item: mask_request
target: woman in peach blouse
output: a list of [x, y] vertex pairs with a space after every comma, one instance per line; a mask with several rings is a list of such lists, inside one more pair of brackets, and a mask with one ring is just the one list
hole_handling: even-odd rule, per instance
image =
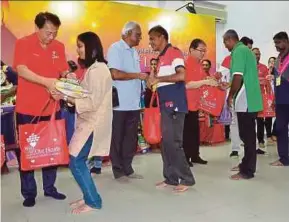
[[83, 79], [80, 84], [85, 89], [89, 91], [88, 97], [79, 99], [63, 96], [63, 99], [69, 103], [75, 105], [77, 116], [75, 130], [70, 143], [70, 169], [83, 194], [83, 198], [72, 203], [73, 210], [72, 213], [77, 214], [102, 208], [102, 200], [93, 181], [86, 162], [89, 157], [98, 156], [108, 156], [111, 139], [112, 113], [112, 80], [110, 72], [106, 64], [103, 53], [103, 48], [99, 38], [94, 32], [86, 32], [79, 35], [77, 39], [77, 52], [79, 56], [79, 63], [87, 68]]

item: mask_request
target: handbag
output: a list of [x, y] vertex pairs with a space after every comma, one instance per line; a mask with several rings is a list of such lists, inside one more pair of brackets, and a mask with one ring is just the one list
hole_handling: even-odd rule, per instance
[[112, 100], [113, 108], [120, 106], [119, 105], [119, 100], [117, 88], [113, 86], [112, 89]]
[[220, 89], [216, 87], [208, 86], [202, 86], [200, 89], [201, 99], [200, 97], [199, 109], [212, 115], [213, 116], [218, 116], [221, 114], [222, 108], [223, 108], [226, 94], [226, 91]]
[[232, 115], [231, 111], [226, 102], [225, 103], [222, 110], [221, 114], [218, 120], [218, 123], [225, 125], [230, 125], [232, 121]]
[[[150, 106], [144, 110], [143, 127], [143, 132], [145, 140], [150, 144], [156, 144], [160, 143], [161, 139], [161, 116], [159, 102], [159, 98], [157, 92], [153, 92], [150, 103]], [[157, 102], [157, 106], [155, 107], [154, 108], [153, 103], [156, 98]]]
[[[20, 160], [21, 162], [21, 170], [28, 171], [50, 166], [63, 165], [67, 165], [69, 162], [69, 153], [66, 138], [65, 121], [64, 119], [58, 120], [55, 119], [57, 103], [55, 102], [54, 110], [49, 121], [39, 121], [40, 117], [35, 117], [39, 119], [36, 124], [29, 124], [19, 125], [19, 144], [21, 152]], [[43, 112], [51, 101], [50, 99], [45, 106], [42, 111]]]
[[268, 83], [262, 87], [264, 87], [263, 95], [262, 93], [263, 105], [263, 111], [262, 111], [258, 113], [258, 117], [264, 118], [269, 117], [275, 117], [275, 111], [274, 98], [274, 94], [271, 86], [270, 83]]

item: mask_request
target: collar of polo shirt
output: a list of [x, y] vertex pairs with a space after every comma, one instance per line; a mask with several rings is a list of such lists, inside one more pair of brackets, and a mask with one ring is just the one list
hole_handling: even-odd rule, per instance
[[165, 48], [164, 48], [162, 52], [160, 52], [159, 56], [163, 56], [166, 52], [168, 48], [172, 46], [170, 43], [168, 43]]

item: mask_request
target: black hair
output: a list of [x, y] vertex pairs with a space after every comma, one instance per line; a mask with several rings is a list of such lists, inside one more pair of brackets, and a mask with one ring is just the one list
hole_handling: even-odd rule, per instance
[[158, 59], [156, 58], [151, 58], [150, 60], [150, 64], [152, 61], [157, 61], [158, 63]]
[[34, 21], [35, 25], [40, 29], [42, 29], [44, 26], [46, 22], [50, 22], [51, 23], [56, 27], [60, 27], [61, 23], [61, 22], [58, 16], [52, 13], [48, 12], [41, 12], [37, 14]]
[[233, 39], [237, 41], [239, 41], [239, 37], [236, 31], [232, 29], [230, 29], [226, 31], [223, 37], [226, 39], [228, 38]]
[[79, 63], [86, 68], [90, 67], [95, 61], [107, 63], [107, 62], [104, 57], [103, 48], [101, 41], [98, 35], [93, 32], [85, 32], [81, 34], [80, 34], [77, 39], [83, 43], [84, 43], [85, 49], [85, 59], [79, 59]]
[[203, 40], [199, 39], [196, 39], [192, 40], [192, 41], [189, 48], [192, 49], [190, 48], [194, 49], [197, 49], [200, 44], [206, 45], [206, 44]]
[[268, 60], [268, 62], [272, 59], [276, 60], [278, 58], [274, 57], [270, 57]]
[[211, 68], [211, 61], [209, 59], [205, 59], [201, 61], [204, 62], [208, 62], [208, 63]]
[[159, 25], [158, 25], [156, 26], [155, 26], [149, 30], [148, 34], [150, 34], [154, 32], [164, 36], [165, 40], [168, 41], [169, 39], [169, 35], [166, 29]]
[[260, 49], [256, 47], [252, 49], [252, 51], [256, 50], [260, 51]]
[[273, 38], [273, 40], [284, 40], [289, 41], [288, 34], [284, 31], [277, 33]]
[[254, 41], [251, 39], [245, 36], [240, 39], [240, 40], [244, 45], [248, 46], [248, 44], [249, 44], [253, 45]]

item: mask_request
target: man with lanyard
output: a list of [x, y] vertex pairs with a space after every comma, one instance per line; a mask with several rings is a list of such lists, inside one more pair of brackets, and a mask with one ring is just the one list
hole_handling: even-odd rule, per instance
[[[46, 121], [50, 119], [54, 105], [52, 101], [44, 111], [43, 109], [51, 97], [55, 100], [59, 100], [60, 97], [55, 88], [55, 83], [58, 77], [67, 77], [69, 68], [65, 56], [65, 50], [64, 45], [55, 39], [57, 35], [61, 23], [57, 15], [47, 12], [43, 13], [39, 13], [35, 18], [35, 22], [36, 32], [30, 35], [17, 40], [15, 47], [14, 58], [14, 67], [18, 74], [18, 83], [16, 107], [16, 113], [17, 125], [21, 125], [31, 123], [36, 116], [41, 116], [40, 121]], [[21, 187], [21, 192], [24, 198], [23, 206], [27, 207], [31, 207], [35, 205], [35, 200], [37, 192], [36, 182], [34, 176], [34, 171], [20, 171]], [[44, 195], [55, 199], [62, 200], [66, 198], [66, 196], [58, 192], [55, 186], [57, 167], [48, 167], [42, 169]], [[55, 115], [60, 118], [60, 111]], [[18, 160], [20, 155], [18, 152]], [[37, 121], [32, 122], [36, 123]]]
[[256, 162], [257, 158], [256, 145], [256, 121], [257, 113], [263, 109], [262, 99], [258, 76], [256, 57], [249, 48], [239, 41], [239, 37], [235, 30], [228, 30], [223, 37], [225, 46], [231, 53], [231, 64], [230, 68], [231, 76], [231, 86], [227, 101], [229, 107], [234, 107], [234, 110], [237, 114], [239, 133], [240, 137], [244, 144], [244, 157], [240, 165], [233, 168], [232, 171], [238, 171], [238, 173], [231, 176], [231, 179], [236, 180], [253, 178], [256, 170]]
[[188, 187], [194, 185], [195, 181], [189, 166], [186, 160], [183, 149], [183, 129], [185, 116], [188, 110], [186, 97], [185, 78], [185, 74], [184, 59], [181, 51], [170, 44], [168, 44], [169, 36], [167, 31], [161, 26], [155, 26], [149, 30], [149, 39], [152, 50], [160, 52], [159, 56], [158, 71], [157, 77], [152, 73], [148, 80], [148, 86], [151, 87], [156, 84], [160, 102], [162, 139], [162, 148], [161, 152], [163, 161], [163, 175], [165, 179], [164, 181], [156, 184], [157, 187], [175, 186], [174, 191], [177, 192], [184, 192], [188, 190]]
[[271, 164], [273, 166], [289, 166], [289, 145], [288, 136], [289, 114], [289, 41], [288, 36], [286, 32], [280, 32], [275, 35], [273, 39], [277, 50], [280, 53], [277, 59], [275, 69], [275, 93], [276, 115], [276, 122], [277, 140], [277, 144], [279, 159]]

